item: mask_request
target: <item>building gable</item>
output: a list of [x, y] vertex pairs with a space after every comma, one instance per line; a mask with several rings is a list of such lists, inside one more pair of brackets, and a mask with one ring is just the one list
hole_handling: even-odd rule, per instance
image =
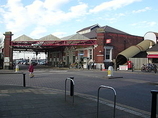
[[33, 39], [25, 35], [23, 35], [13, 40], [14, 41], [33, 41]]
[[84, 36], [85, 35], [79, 34], [78, 33], [76, 34], [65, 37], [62, 38], [62, 40], [88, 40], [90, 39]]
[[78, 31], [77, 32], [77, 33], [82, 34], [88, 33], [92, 31], [92, 30], [100, 27], [98, 24], [93, 25], [82, 29]]
[[46, 36], [45, 36], [39, 39], [39, 41], [47, 41], [58, 40], [62, 40], [57, 37], [51, 34]]

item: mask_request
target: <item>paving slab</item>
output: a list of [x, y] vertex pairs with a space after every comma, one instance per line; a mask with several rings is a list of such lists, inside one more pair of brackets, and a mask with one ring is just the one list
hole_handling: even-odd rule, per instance
[[[68, 95], [66, 101], [65, 100], [65, 96], [64, 91], [54, 89], [26, 87], [9, 85], [0, 85], [0, 118], [52, 118], [97, 118], [97, 105], [96, 100], [90, 99], [86, 96], [78, 94], [75, 94], [75, 100], [73, 104], [72, 100], [72, 97]], [[112, 118], [113, 116], [113, 108], [104, 104], [100, 103], [99, 110], [99, 118]], [[123, 110], [116, 109], [116, 118], [144, 118], [144, 116], [134, 114], [127, 112]]]

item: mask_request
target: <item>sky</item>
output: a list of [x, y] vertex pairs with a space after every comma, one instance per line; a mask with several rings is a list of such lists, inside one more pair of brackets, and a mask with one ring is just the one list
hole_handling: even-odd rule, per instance
[[74, 34], [78, 31], [84, 28], [95, 24], [99, 24], [101, 26], [105, 26], [107, 25], [133, 35], [139, 36], [143, 36], [149, 31], [158, 32], [158, 0], [0, 0], [0, 39], [4, 39], [4, 33], [10, 31], [14, 34], [12, 39], [18, 38], [20, 36], [24, 34], [34, 39], [38, 39], [51, 34], [60, 38]]

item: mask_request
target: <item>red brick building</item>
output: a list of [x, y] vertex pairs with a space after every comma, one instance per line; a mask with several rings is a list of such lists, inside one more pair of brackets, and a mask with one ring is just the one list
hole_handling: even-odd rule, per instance
[[[93, 25], [93, 26], [85, 28], [77, 32], [78, 33], [82, 34], [87, 37], [93, 39], [97, 39], [97, 45], [94, 46], [93, 51], [93, 61], [94, 59], [96, 63], [101, 64], [105, 63], [105, 68], [109, 68], [108, 67], [110, 63], [111, 62], [115, 62], [115, 60], [117, 56], [120, 52], [133, 45], [135, 45], [143, 41], [143, 37], [137, 36], [132, 35], [122, 31], [116, 29], [109, 26], [100, 27], [99, 25]], [[87, 31], [84, 31], [85, 30]]]
[[110, 62], [115, 62], [117, 56], [120, 52], [133, 45], [135, 45], [143, 41], [143, 37], [137, 36], [135, 36], [108, 26], [101, 27], [97, 24], [92, 26], [84, 28], [77, 32], [76, 34], [69, 36], [60, 39], [52, 35], [49, 35], [41, 38], [37, 40], [28, 40], [27, 36], [23, 37], [18, 37], [20, 38], [14, 39], [11, 43], [12, 48], [13, 46], [13, 50], [33, 50], [38, 53], [39, 52], [44, 51], [48, 56], [48, 61], [51, 66], [58, 66], [61, 64], [65, 66], [68, 66], [73, 63], [82, 61], [83, 59], [84, 68], [87, 68], [88, 62], [90, 59], [94, 61], [96, 68], [108, 68]]

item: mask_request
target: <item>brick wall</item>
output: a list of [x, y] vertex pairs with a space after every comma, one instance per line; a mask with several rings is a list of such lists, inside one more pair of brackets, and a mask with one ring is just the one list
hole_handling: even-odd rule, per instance
[[104, 41], [105, 37], [105, 33], [103, 32], [99, 32], [101, 33], [97, 33], [97, 46], [94, 50], [94, 59], [96, 63], [103, 63], [104, 59], [104, 43], [105, 39]]
[[4, 45], [4, 51], [3, 49], [4, 53], [3, 51], [4, 57], [5, 60], [6, 57], [9, 57], [9, 65], [7, 62], [6, 64], [4, 59], [4, 67], [4, 68], [8, 69], [12, 69], [13, 67], [13, 50], [11, 45], [12, 35], [13, 35], [12, 32], [5, 32], [4, 36], [5, 34]]
[[118, 54], [129, 47], [133, 45], [136, 45], [142, 41], [143, 41], [143, 37], [129, 35], [121, 34], [109, 33], [105, 33], [105, 40], [107, 39], [111, 39], [111, 43], [109, 44], [105, 44], [105, 46], [113, 46], [113, 54], [112, 56], [114, 60]]

